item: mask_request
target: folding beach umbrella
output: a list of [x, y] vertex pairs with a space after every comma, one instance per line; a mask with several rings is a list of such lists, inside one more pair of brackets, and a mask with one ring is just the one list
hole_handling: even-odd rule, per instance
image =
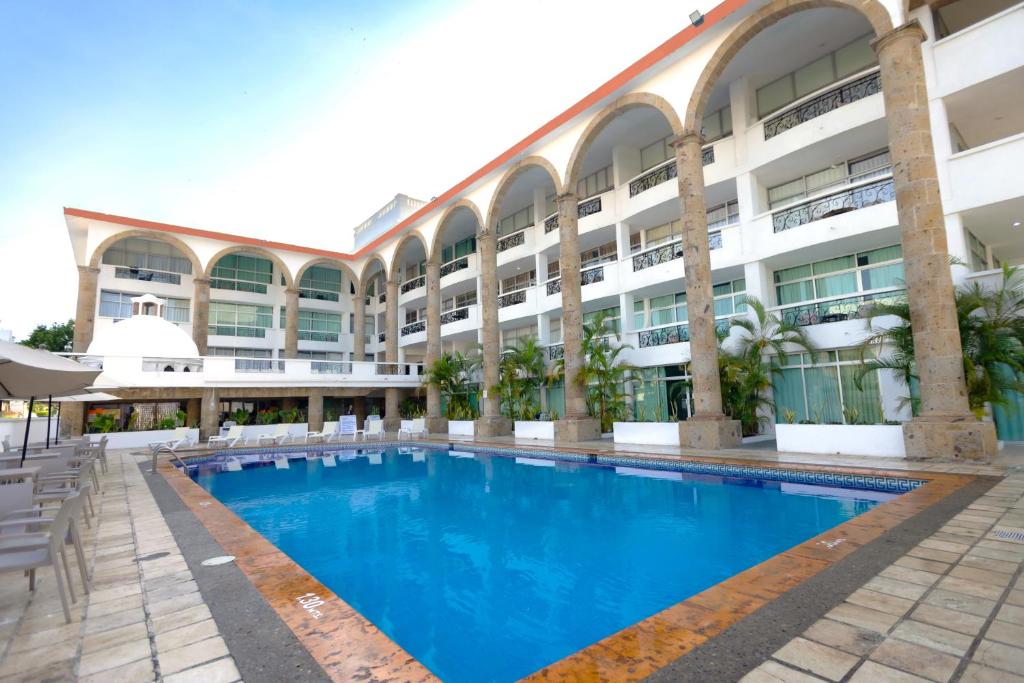
[[26, 454], [35, 396], [69, 395], [80, 393], [93, 383], [102, 370], [86, 367], [76, 362], [49, 352], [29, 348], [18, 344], [0, 341], [0, 398], [29, 398], [29, 409], [22, 451], [22, 462]]
[[[58, 406], [58, 422], [60, 417], [61, 404], [71, 402], [100, 402], [120, 400], [120, 397], [99, 391], [91, 393], [86, 393], [67, 396], [50, 397], [49, 404], [51, 407], [53, 402], [57, 402]], [[49, 447], [50, 421], [50, 416], [53, 410], [48, 410], [47, 423], [47, 447]], [[59, 429], [54, 442], [59, 444]]]

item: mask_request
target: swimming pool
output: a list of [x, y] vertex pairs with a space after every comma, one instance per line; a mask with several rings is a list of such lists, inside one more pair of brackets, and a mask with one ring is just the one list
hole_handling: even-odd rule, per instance
[[219, 456], [192, 469], [195, 481], [445, 681], [505, 681], [518, 679], [857, 515], [896, 494], [741, 476], [724, 476], [644, 468], [626, 460], [615, 466], [540, 457], [430, 448], [388, 447], [360, 451], [329, 449], [327, 461], [298, 452]]

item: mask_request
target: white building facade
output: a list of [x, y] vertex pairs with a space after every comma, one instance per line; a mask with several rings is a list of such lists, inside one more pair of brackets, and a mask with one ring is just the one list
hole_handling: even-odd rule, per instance
[[[713, 448], [735, 443], [735, 428], [721, 413], [713, 330], [748, 312], [745, 297], [756, 297], [778, 316], [801, 325], [821, 353], [816, 359], [796, 354], [774, 380], [776, 412], [798, 422], [842, 423], [854, 415], [874, 423], [911, 420], [899, 380], [883, 372], [857, 387], [852, 379], [871, 301], [910, 299], [917, 329], [946, 330], [953, 284], [991, 280], [1001, 264], [1024, 264], [1024, 183], [1019, 169], [1024, 143], [1024, 3], [992, 0], [827, 2], [727, 1], [466, 180], [425, 205], [412, 201], [398, 224], [349, 253], [265, 241], [73, 209], [64, 210], [80, 273], [75, 350], [84, 353], [93, 336], [131, 314], [130, 298], [151, 293], [165, 300], [164, 317], [189, 333], [213, 376], [133, 378], [139, 401], [156, 388], [164, 401], [177, 389], [209, 432], [229, 408], [230, 397], [256, 396], [308, 401], [311, 427], [332, 395], [352, 400], [349, 410], [366, 412], [365, 399], [383, 398], [384, 416], [395, 421], [400, 398], [418, 385], [421, 368], [443, 351], [483, 348], [483, 387], [494, 386], [500, 351], [522, 336], [537, 336], [552, 362], [564, 357], [569, 378], [578, 372], [581, 324], [603, 311], [629, 348], [623, 358], [642, 369], [642, 381], [633, 387], [634, 412], [659, 421], [680, 420], [682, 445]], [[921, 348], [923, 414], [906, 433], [940, 455], [972, 457], [992, 448], [991, 424], [958, 432], [963, 421], [949, 349]], [[596, 435], [580, 407], [580, 391], [571, 381], [543, 392], [544, 410], [561, 416], [558, 438], [581, 439]], [[482, 391], [480, 435], [506, 433], [494, 396]], [[437, 392], [427, 391], [427, 411], [437, 432], [444, 429]], [[999, 438], [1024, 439], [1008, 420]], [[926, 138], [930, 167], [912, 147]], [[927, 214], [938, 198], [942, 214]]]

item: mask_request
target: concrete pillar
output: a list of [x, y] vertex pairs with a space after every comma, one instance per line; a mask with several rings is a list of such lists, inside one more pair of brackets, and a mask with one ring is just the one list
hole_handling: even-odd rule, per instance
[[679, 424], [681, 446], [690, 448], [713, 449], [733, 447], [742, 441], [739, 421], [727, 419], [723, 413], [719, 371], [717, 338], [716, 334], [704, 188], [701, 135], [694, 131], [686, 131], [674, 141], [682, 215], [682, 235], [691, 355], [690, 366], [695, 404], [695, 416]]
[[96, 302], [98, 293], [97, 284], [99, 268], [79, 265], [78, 269], [79, 277], [79, 285], [73, 341], [73, 351], [77, 353], [84, 353], [93, 337], [96, 311]]
[[86, 419], [85, 403], [79, 402], [64, 402], [60, 404], [59, 430], [62, 437], [76, 437], [85, 434]]
[[500, 397], [493, 389], [499, 382], [500, 343], [497, 298], [498, 300], [496, 230], [491, 226], [485, 225], [481, 227], [477, 242], [480, 266], [480, 306], [482, 322], [482, 386], [481, 417], [476, 421], [475, 432], [478, 436], [497, 436], [511, 433], [512, 428], [511, 420], [503, 417], [500, 411]]
[[322, 432], [324, 421], [323, 401], [324, 397], [321, 389], [310, 389], [308, 398], [307, 409], [307, 417], [308, 431]]
[[201, 407], [200, 426], [200, 440], [205, 441], [211, 436], [219, 435], [219, 398], [217, 388], [207, 388], [203, 390]]
[[354, 307], [354, 320], [353, 357], [353, 361], [365, 361], [365, 322], [366, 318], [365, 293], [365, 288], [361, 286], [357, 288], [357, 293], [353, 301]]
[[[441, 304], [440, 287], [440, 264], [436, 258], [428, 258], [426, 266], [426, 297], [427, 301], [426, 328], [426, 345], [424, 357], [424, 367], [428, 370], [441, 355], [441, 339], [440, 308]], [[441, 414], [441, 395], [439, 386], [427, 385], [427, 403], [426, 426], [429, 433], [447, 433], [447, 419]]]
[[[385, 359], [387, 363], [398, 363], [398, 334], [399, 289], [398, 274], [394, 273], [386, 282]], [[385, 431], [393, 431], [397, 432], [400, 427], [400, 416], [399, 412], [400, 394], [398, 388], [386, 388], [385, 393], [385, 413], [383, 418]]]
[[600, 425], [598, 420], [589, 416], [586, 401], [586, 391], [581, 374], [585, 361], [582, 344], [583, 340], [583, 320], [581, 282], [580, 278], [581, 262], [578, 244], [578, 230], [577, 197], [571, 192], [558, 195], [559, 235], [559, 270], [561, 283], [562, 326], [565, 378], [564, 382], [565, 414], [555, 425], [555, 438], [559, 441], [579, 441], [600, 439]]
[[205, 356], [208, 352], [208, 340], [210, 293], [210, 279], [205, 277], [195, 277], [193, 281], [194, 288], [193, 297], [192, 326], [192, 335], [201, 356]]
[[191, 398], [186, 400], [186, 426], [191, 427], [199, 425], [201, 420], [201, 405], [202, 403], [200, 398]]
[[876, 39], [873, 44], [879, 58], [904, 259], [905, 276], [913, 330], [916, 367], [920, 380], [921, 414], [903, 427], [908, 459], [954, 458], [963, 459], [989, 459], [996, 449], [995, 424], [981, 422], [969, 411], [962, 361], [962, 351], [948, 258], [947, 237], [937, 176], [921, 47], [925, 34], [916, 20]]
[[297, 358], [298, 348], [299, 297], [298, 289], [292, 288], [285, 289], [286, 297], [285, 322], [285, 359], [291, 359]]
[[356, 417], [357, 425], [357, 429], [362, 429], [367, 416], [366, 405], [366, 398], [362, 396], [357, 396], [353, 398], [353, 411]]

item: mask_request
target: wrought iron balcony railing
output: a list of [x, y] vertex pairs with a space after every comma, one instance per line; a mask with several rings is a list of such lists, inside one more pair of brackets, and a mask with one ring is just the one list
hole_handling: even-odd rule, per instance
[[838, 191], [785, 208], [772, 214], [773, 230], [777, 233], [815, 221], [851, 211], [895, 200], [894, 179], [890, 177], [881, 180]]
[[399, 291], [403, 294], [408, 292], [425, 286], [425, 276], [422, 275], [402, 283]]
[[546, 282], [546, 294], [549, 296], [557, 294], [561, 292], [561, 278], [556, 278]]
[[547, 357], [549, 361], [555, 361], [564, 358], [564, 344], [556, 344], [547, 346]]
[[[629, 196], [633, 197], [660, 184], [677, 177], [678, 170], [676, 160], [672, 158], [629, 182]], [[706, 166], [715, 162], [714, 145], [709, 145], [702, 150], [702, 165]]]
[[448, 324], [458, 321], [468, 319], [469, 315], [469, 311], [468, 307], [463, 307], [443, 313], [440, 318], [440, 323], [442, 326]]
[[382, 292], [378, 295], [378, 299], [379, 303], [386, 303], [386, 292]]
[[526, 239], [525, 229], [502, 238], [497, 243], [497, 252], [500, 253], [517, 246], [525, 244], [525, 237]]
[[602, 202], [600, 196], [595, 196], [579, 203], [577, 207], [577, 214], [578, 218], [583, 218], [598, 213], [602, 211]]
[[386, 340], [386, 333], [382, 332], [378, 334], [378, 343], [384, 343]]
[[765, 140], [798, 126], [817, 117], [851, 103], [878, 93], [882, 88], [880, 72], [875, 71], [811, 98], [765, 121], [763, 127]]
[[181, 274], [130, 267], [115, 267], [115, 278], [120, 279], [127, 279], [151, 282], [157, 282], [178, 285], [181, 283]]
[[440, 268], [440, 277], [442, 278], [446, 276], [465, 269], [469, 268], [469, 260], [467, 255], [444, 264]]
[[664, 245], [633, 255], [632, 263], [634, 272], [648, 268], [683, 257], [683, 246], [681, 240]]
[[904, 289], [847, 297], [783, 307], [777, 309], [782, 320], [787, 323], [802, 326], [808, 326], [864, 318], [868, 316], [874, 303], [894, 303], [905, 300], [906, 294]]
[[401, 336], [406, 336], [420, 332], [424, 332], [426, 328], [426, 320], [419, 320], [401, 327]]
[[723, 244], [721, 232], [715, 232], [708, 235], [709, 245], [709, 249], [713, 250], [722, 248]]
[[351, 374], [353, 371], [351, 362], [333, 361], [317, 361], [315, 360], [311, 362], [311, 372], [314, 374]]
[[498, 298], [498, 304], [499, 308], [525, 303], [526, 299], [526, 290], [524, 289], [508, 293], [503, 295]]
[[[601, 266], [593, 267], [581, 271], [581, 286], [583, 286], [604, 281], [604, 268], [602, 264]], [[561, 292], [561, 278], [556, 278], [546, 282], [546, 294], [550, 296]]]
[[544, 232], [548, 233], [558, 228], [558, 214], [557, 212], [545, 218], [544, 225]]
[[648, 330], [643, 330], [639, 332], [639, 344], [640, 348], [645, 348], [689, 341], [689, 333], [687, 324], [677, 324]]

